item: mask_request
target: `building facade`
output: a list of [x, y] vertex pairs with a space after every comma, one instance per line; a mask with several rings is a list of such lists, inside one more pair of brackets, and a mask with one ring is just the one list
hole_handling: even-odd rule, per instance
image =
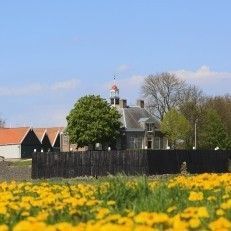
[[166, 149], [166, 145], [167, 141], [166, 139], [160, 131], [160, 122], [152, 115], [145, 109], [145, 105], [143, 100], [137, 100], [137, 104], [134, 106], [127, 106], [127, 99], [120, 99], [119, 94], [119, 88], [114, 84], [110, 91], [110, 102], [111, 106], [117, 109], [121, 116], [120, 120], [121, 124], [121, 129], [120, 136], [117, 141], [116, 148], [119, 149]]

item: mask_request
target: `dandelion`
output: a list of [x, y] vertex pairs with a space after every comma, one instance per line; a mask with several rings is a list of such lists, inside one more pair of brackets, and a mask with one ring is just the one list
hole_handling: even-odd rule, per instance
[[198, 201], [203, 200], [203, 192], [192, 192], [194, 191], [190, 192], [189, 198], [187, 198], [191, 201]]

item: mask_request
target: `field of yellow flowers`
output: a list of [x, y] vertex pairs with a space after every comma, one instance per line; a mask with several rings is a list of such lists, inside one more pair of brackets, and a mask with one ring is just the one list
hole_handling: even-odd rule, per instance
[[30, 230], [37, 231], [44, 231], [103, 230], [126, 230], [143, 231], [154, 230], [175, 230], [179, 231], [188, 230], [231, 230], [231, 174], [203, 174], [199, 175], [194, 175], [173, 177], [163, 180], [155, 180], [145, 177], [138, 177], [130, 178], [123, 176], [109, 177], [98, 180], [79, 181], [75, 180], [63, 181], [7, 182], [0, 183], [0, 231], [26, 231]]

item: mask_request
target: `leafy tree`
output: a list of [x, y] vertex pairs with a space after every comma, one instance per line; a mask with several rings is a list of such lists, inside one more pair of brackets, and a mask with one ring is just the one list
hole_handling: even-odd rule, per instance
[[88, 95], [81, 98], [77, 101], [67, 117], [67, 127], [66, 131], [68, 134], [72, 143], [76, 143], [79, 147], [88, 146], [92, 146], [94, 149], [96, 143], [101, 143], [102, 145], [115, 142], [116, 139], [119, 134], [120, 124], [119, 119], [120, 115], [116, 109], [112, 107], [103, 99], [99, 96], [92, 95]]
[[202, 131], [198, 134], [200, 134], [199, 140], [200, 138], [200, 147], [204, 149], [213, 149], [217, 147], [221, 149], [227, 149], [231, 148], [231, 142], [225, 130], [221, 119], [215, 109], [207, 109], [204, 121], [203, 122]]
[[180, 146], [177, 143], [177, 142], [186, 140], [191, 129], [190, 123], [188, 121], [181, 113], [174, 109], [173, 109], [169, 111], [165, 114], [165, 115], [162, 122], [161, 123], [161, 131], [165, 134], [169, 141], [170, 145], [172, 148], [176, 148]]
[[224, 126], [225, 131], [227, 132], [230, 137], [231, 137], [231, 95], [227, 95], [223, 96], [209, 97], [205, 105], [208, 109], [209, 108], [216, 110], [216, 111], [220, 117], [221, 120]]
[[[195, 126], [195, 122], [197, 125], [197, 130], [201, 132], [201, 127], [203, 124], [203, 120], [205, 112], [205, 106], [206, 98], [202, 91], [198, 87], [194, 86], [191, 86], [187, 89], [184, 100], [180, 106], [179, 105], [179, 110], [185, 117], [189, 122], [192, 128], [196, 127]], [[195, 129], [191, 129], [190, 134], [187, 140], [186, 141], [186, 146], [191, 149], [195, 144]]]

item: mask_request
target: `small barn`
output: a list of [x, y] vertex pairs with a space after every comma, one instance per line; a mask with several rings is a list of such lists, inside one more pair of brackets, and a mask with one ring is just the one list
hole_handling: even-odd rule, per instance
[[42, 149], [45, 153], [46, 152], [52, 151], [52, 145], [47, 133], [47, 129], [45, 128], [35, 128], [33, 129], [36, 135], [40, 141], [42, 145]]
[[31, 158], [35, 148], [38, 151], [40, 151], [42, 146], [40, 141], [37, 137], [35, 133], [32, 128], [28, 127], [19, 127], [17, 128], [1, 128], [0, 131], [0, 156], [2, 156], [5, 158]]
[[58, 151], [58, 152], [60, 151], [61, 141], [60, 143], [61, 139], [61, 134], [63, 133], [64, 129], [63, 127], [50, 127], [52, 128], [47, 128], [46, 131], [47, 135], [48, 135], [52, 148], [53, 151]]

